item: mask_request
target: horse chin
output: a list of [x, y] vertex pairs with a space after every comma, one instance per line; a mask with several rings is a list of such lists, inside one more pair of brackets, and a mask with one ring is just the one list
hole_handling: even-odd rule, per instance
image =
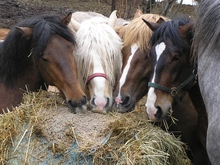
[[152, 116], [148, 116], [150, 115], [148, 113], [147, 116], [149, 120], [149, 122], [160, 122], [164, 120], [165, 120], [171, 116], [166, 115], [169, 114], [170, 108], [168, 111], [162, 112], [163, 113], [159, 116], [154, 116], [156, 115]]
[[87, 109], [87, 106], [85, 105], [80, 106], [82, 107], [76, 107], [75, 110], [76, 113], [86, 113]]
[[87, 110], [87, 106], [85, 105], [79, 104], [81, 105], [76, 106], [71, 103], [73, 102], [68, 101], [67, 103], [68, 107], [72, 110], [73, 113], [77, 113], [84, 112]]
[[108, 109], [103, 108], [99, 108], [95, 107], [90, 110], [95, 113], [106, 114], [108, 113]]
[[114, 103], [113, 106], [113, 110], [120, 113], [125, 113], [133, 111], [135, 107], [135, 103], [134, 105], [132, 104], [131, 104], [127, 106], [126, 107], [121, 104]]

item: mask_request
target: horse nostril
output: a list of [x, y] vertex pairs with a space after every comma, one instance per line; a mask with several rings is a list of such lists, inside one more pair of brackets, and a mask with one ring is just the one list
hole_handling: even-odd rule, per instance
[[130, 102], [130, 96], [125, 96], [123, 100], [122, 101], [123, 106], [124, 105], [128, 105]]
[[87, 100], [87, 98], [85, 94], [81, 100], [81, 104], [84, 105], [86, 104]]
[[110, 101], [110, 100], [107, 96], [106, 100], [107, 100], [106, 104], [104, 108], [105, 108], [109, 107]]
[[67, 103], [71, 108], [75, 108], [79, 105], [78, 104], [76, 101], [68, 100]]
[[156, 106], [157, 110], [156, 114], [155, 115], [156, 118], [161, 118], [162, 116], [162, 110], [160, 106]]
[[95, 98], [94, 96], [90, 102], [90, 105], [95, 106]]

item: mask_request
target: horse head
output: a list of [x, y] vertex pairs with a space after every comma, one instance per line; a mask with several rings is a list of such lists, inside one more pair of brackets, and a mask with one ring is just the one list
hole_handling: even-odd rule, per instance
[[149, 56], [153, 59], [152, 75], [153, 75], [151, 80], [148, 84], [149, 88], [146, 105], [146, 109], [149, 119], [153, 121], [159, 121], [165, 118], [168, 112], [168, 111], [172, 111], [172, 105], [176, 103], [180, 103], [180, 101], [186, 93], [195, 83], [195, 76], [196, 78], [195, 68], [192, 64], [190, 60], [190, 51], [192, 39], [192, 28], [193, 24], [187, 19], [182, 19], [178, 20], [173, 20], [165, 22], [161, 24], [156, 24], [145, 21], [148, 26], [154, 31], [150, 41], [151, 47]]
[[124, 36], [123, 41], [124, 39], [124, 45], [122, 50], [123, 56], [123, 62], [122, 73], [119, 81], [117, 85], [115, 93], [114, 92], [115, 98], [114, 109], [119, 112], [125, 112], [132, 111], [134, 108], [136, 103], [147, 93], [148, 89], [147, 84], [151, 77], [150, 73], [152, 66], [153, 61], [149, 56], [149, 48], [148, 43], [152, 33], [151, 29], [147, 27], [142, 19], [150, 20], [155, 23], [160, 20], [160, 16], [155, 14], [146, 14], [134, 19], [127, 25]]
[[122, 62], [122, 57], [121, 53], [122, 43], [120, 38], [114, 30], [114, 27], [116, 23], [116, 11], [113, 11], [109, 18], [107, 19], [99, 17], [95, 17], [84, 21], [80, 23], [72, 19], [70, 28], [74, 31], [76, 31], [76, 37], [78, 45], [77, 52], [75, 56], [79, 70], [79, 75], [81, 79], [81, 84], [84, 89], [84, 91], [88, 93], [90, 100], [90, 104], [93, 112], [106, 113], [111, 107], [112, 103], [113, 91], [117, 78], [120, 74]]
[[[47, 85], [55, 86], [64, 94], [66, 101], [70, 108], [74, 109], [78, 108], [83, 109], [86, 103], [86, 97], [79, 84], [78, 79], [76, 63], [75, 59], [72, 54], [74, 49], [76, 48], [75, 44], [76, 44], [73, 36], [70, 30], [66, 26], [69, 22], [71, 18], [71, 14], [68, 15], [59, 21], [62, 23], [57, 24], [53, 22], [51, 26], [49, 22], [47, 29], [44, 29], [44, 27], [34, 29], [29, 27], [19, 26], [16, 27], [23, 35], [26, 39], [30, 41], [32, 47], [30, 52], [27, 58], [33, 58], [38, 69], [43, 79]], [[37, 35], [41, 32], [46, 34], [41, 34], [39, 39]], [[50, 19], [45, 17], [45, 20]], [[51, 31], [46, 31], [48, 28]]]

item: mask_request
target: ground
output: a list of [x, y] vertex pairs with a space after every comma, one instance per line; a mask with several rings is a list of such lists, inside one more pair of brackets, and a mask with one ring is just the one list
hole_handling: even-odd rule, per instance
[[[107, 16], [111, 13], [111, 0], [64, 0], [66, 1], [58, 0], [4, 0], [0, 0], [0, 28], [10, 28], [22, 19], [27, 18], [34, 15], [44, 14], [48, 13], [62, 15], [62, 16], [66, 15], [69, 11], [92, 11], [99, 12]], [[124, 2], [120, 0], [121, 1], [117, 1], [116, 9], [118, 10], [118, 14], [122, 17], [128, 17], [132, 16], [135, 10], [141, 6], [141, 0], [132, 1], [128, 4], [120, 3], [118, 2]], [[188, 5], [184, 5], [180, 7], [179, 13], [191, 16], [193, 16], [194, 11], [194, 7]], [[164, 4], [158, 4], [156, 7], [163, 5], [164, 8]], [[174, 13], [176, 9], [174, 6], [173, 11]], [[121, 8], [125, 8], [122, 12]]]

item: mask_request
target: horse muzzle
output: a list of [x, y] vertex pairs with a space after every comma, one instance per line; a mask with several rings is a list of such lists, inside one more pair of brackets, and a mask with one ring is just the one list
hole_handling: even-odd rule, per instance
[[106, 97], [93, 97], [90, 102], [92, 112], [104, 114], [108, 113], [108, 111], [110, 110], [112, 103], [110, 102], [112, 102], [110, 98]]
[[84, 110], [86, 107], [87, 99], [88, 98], [84, 95], [81, 99], [77, 101], [78, 100], [67, 100], [67, 105], [72, 109], [74, 113], [76, 113], [76, 109], [79, 109]]

